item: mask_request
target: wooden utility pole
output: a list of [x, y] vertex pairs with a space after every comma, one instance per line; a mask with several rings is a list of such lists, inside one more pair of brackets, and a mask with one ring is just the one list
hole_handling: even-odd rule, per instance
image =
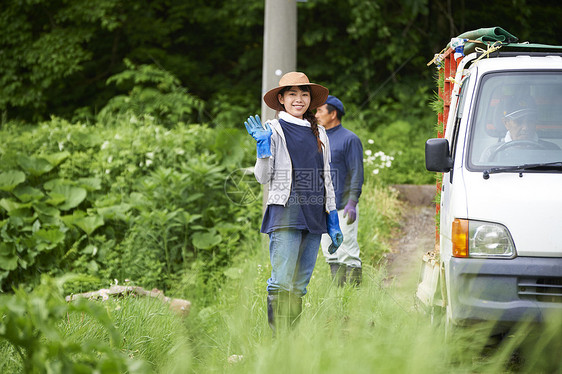
[[[277, 86], [280, 79], [285, 73], [296, 70], [297, 54], [297, 0], [265, 0], [264, 29], [263, 65], [262, 76], [262, 97], [269, 90]], [[265, 105], [262, 99], [261, 108], [261, 118], [264, 123], [266, 120], [275, 118], [275, 111]], [[268, 193], [267, 190], [267, 185], [264, 185], [263, 192], [263, 208], [265, 212]]]

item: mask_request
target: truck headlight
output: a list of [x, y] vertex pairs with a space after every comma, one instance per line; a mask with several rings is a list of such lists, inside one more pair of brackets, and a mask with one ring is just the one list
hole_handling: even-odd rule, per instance
[[453, 257], [475, 257], [480, 258], [484, 257], [505, 258], [512, 258], [516, 256], [516, 251], [510, 234], [506, 227], [500, 224], [489, 222], [458, 219], [455, 219], [452, 226], [453, 244]]

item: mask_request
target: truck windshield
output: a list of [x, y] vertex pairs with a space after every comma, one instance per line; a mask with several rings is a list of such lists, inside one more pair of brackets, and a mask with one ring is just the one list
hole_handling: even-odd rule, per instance
[[[562, 162], [562, 72], [505, 72], [486, 75], [483, 79], [470, 138], [468, 164], [470, 169], [480, 170], [529, 164], [543, 164]], [[551, 168], [534, 168], [531, 170], [554, 170]], [[507, 170], [520, 170], [516, 168], [507, 168]]]

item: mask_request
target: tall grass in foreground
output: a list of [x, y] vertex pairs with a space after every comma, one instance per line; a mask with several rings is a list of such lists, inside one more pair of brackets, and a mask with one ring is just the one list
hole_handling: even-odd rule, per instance
[[[150, 372], [167, 373], [183, 373], [190, 366], [191, 352], [185, 327], [181, 318], [168, 308], [168, 304], [154, 298], [127, 296], [120, 298], [113, 298], [102, 302], [123, 338], [120, 350], [130, 358], [143, 360], [151, 370]], [[105, 339], [104, 330], [90, 319], [86, 319], [81, 315], [76, 313], [69, 316], [61, 325], [66, 336], [70, 339], [79, 340], [86, 336], [90, 338], [95, 335], [98, 339]]]
[[562, 327], [559, 321], [542, 329], [526, 324], [499, 342], [491, 342], [488, 338], [491, 326], [483, 325], [458, 331], [446, 339], [443, 326], [432, 326], [424, 313], [414, 307], [413, 294], [396, 294], [394, 286], [384, 286], [384, 269], [376, 269], [369, 266], [364, 269], [364, 283], [358, 288], [347, 286], [341, 289], [332, 283], [328, 268], [324, 263], [318, 264], [304, 301], [302, 318], [296, 327], [288, 331], [283, 331], [274, 338], [267, 324], [264, 284], [268, 276], [265, 255], [246, 261], [241, 279], [227, 283], [217, 296], [217, 305], [201, 310], [188, 321], [194, 356], [192, 372], [197, 373], [460, 373], [541, 373], [562, 372], [562, 363], [559, 353], [562, 346]]
[[196, 304], [187, 322], [194, 357], [191, 369], [193, 373], [390, 373], [496, 373], [511, 372], [538, 373], [562, 372], [562, 362], [557, 352], [562, 348], [562, 327], [559, 321], [540, 329], [531, 325], [523, 325], [498, 343], [488, 339], [492, 326], [483, 325], [456, 331], [446, 338], [444, 325], [431, 325], [429, 318], [416, 304], [414, 297], [419, 268], [413, 267], [408, 279], [396, 279], [390, 284], [380, 260], [388, 249], [387, 244], [392, 235], [397, 235], [397, 227], [403, 207], [393, 192], [367, 179], [362, 200], [360, 239], [364, 259], [363, 282], [359, 288], [348, 286], [341, 288], [332, 283], [329, 268], [320, 254], [307, 294], [303, 300], [303, 313], [297, 326], [289, 331], [282, 331], [274, 339], [267, 323], [265, 286], [271, 270], [266, 240], [261, 250], [236, 265], [237, 272], [217, 291], [215, 304], [199, 309]]

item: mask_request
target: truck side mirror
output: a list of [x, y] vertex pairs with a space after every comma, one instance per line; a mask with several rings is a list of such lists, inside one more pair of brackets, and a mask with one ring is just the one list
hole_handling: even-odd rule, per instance
[[452, 169], [453, 161], [449, 151], [449, 143], [447, 139], [443, 138], [434, 138], [426, 141], [425, 148], [425, 156], [426, 168], [428, 171], [443, 172], [448, 172]]

